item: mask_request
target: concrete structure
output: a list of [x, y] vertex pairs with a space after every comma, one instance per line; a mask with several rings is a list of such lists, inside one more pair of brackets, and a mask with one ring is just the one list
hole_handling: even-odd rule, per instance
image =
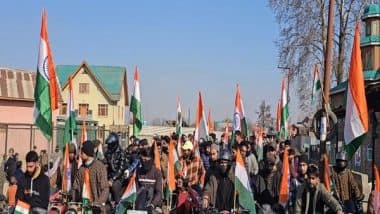
[[[362, 18], [364, 25], [364, 35], [361, 35], [361, 45], [363, 69], [364, 76], [366, 87], [366, 94], [369, 116], [369, 130], [366, 140], [361, 147], [356, 153], [351, 163], [352, 168], [357, 171], [368, 174], [370, 179], [372, 176], [372, 159], [374, 159], [376, 164], [380, 167], [380, 140], [378, 137], [375, 143], [375, 156], [372, 158], [372, 135], [374, 131], [380, 136], [380, 126], [377, 127], [377, 130], [373, 130], [373, 121], [372, 112], [376, 112], [377, 121], [380, 125], [380, 44], [380, 3], [371, 3], [365, 9]], [[338, 134], [332, 145], [331, 152], [332, 154], [337, 143], [341, 145], [344, 140], [343, 137], [345, 110], [345, 93], [347, 82], [344, 82], [331, 90], [330, 94], [331, 100], [331, 107], [338, 118]], [[331, 159], [335, 157], [331, 154]]]
[[21, 158], [31, 149], [33, 145], [36, 145], [38, 150], [43, 149], [47, 149], [47, 142], [39, 130], [32, 126], [33, 122], [34, 98], [35, 72], [9, 68], [0, 68], [0, 145], [0, 154], [4, 154], [6, 150], [12, 147], [20, 154]]

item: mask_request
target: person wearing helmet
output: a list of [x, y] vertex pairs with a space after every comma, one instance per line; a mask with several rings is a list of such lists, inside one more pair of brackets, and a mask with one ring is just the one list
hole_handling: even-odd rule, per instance
[[219, 155], [218, 162], [218, 172], [210, 176], [209, 180], [206, 184], [202, 196], [202, 208], [214, 207], [219, 211], [229, 211], [233, 209], [234, 203], [234, 168], [232, 165], [232, 157], [231, 153], [227, 150], [222, 150]]
[[115, 202], [119, 202], [123, 192], [123, 175], [124, 171], [128, 168], [128, 162], [126, 153], [122, 150], [119, 144], [119, 137], [116, 132], [111, 132], [109, 136], [107, 137], [106, 141], [107, 149], [105, 155], [105, 161], [107, 168], [107, 172], [109, 184], [111, 188], [111, 192], [112, 198]]
[[358, 183], [355, 179], [351, 170], [347, 169], [348, 163], [348, 158], [346, 153], [347, 152], [343, 151], [336, 154], [336, 164], [333, 168], [331, 176], [332, 177], [332, 181], [335, 185], [334, 194], [335, 196], [344, 207], [344, 212], [349, 213], [360, 213], [360, 201], [363, 201], [364, 196], [359, 187]]

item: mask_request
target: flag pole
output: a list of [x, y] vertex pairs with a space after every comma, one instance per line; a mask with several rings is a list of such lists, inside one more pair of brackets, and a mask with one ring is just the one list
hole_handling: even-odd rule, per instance
[[374, 109], [372, 112], [372, 190], [376, 189], [375, 188], [375, 154], [375, 143], [377, 136], [376, 129], [378, 124], [375, 111]]
[[[48, 140], [47, 143], [48, 146], [47, 151], [48, 166], [48, 168], [47, 170], [49, 171], [50, 167], [50, 162], [51, 152], [50, 143], [51, 145], [51, 140]], [[47, 173], [49, 178], [50, 178], [50, 173]], [[45, 166], [41, 166], [42, 168]]]
[[236, 201], [237, 193], [238, 192], [234, 191], [234, 199], [233, 206], [233, 210], [234, 212], [236, 205]]

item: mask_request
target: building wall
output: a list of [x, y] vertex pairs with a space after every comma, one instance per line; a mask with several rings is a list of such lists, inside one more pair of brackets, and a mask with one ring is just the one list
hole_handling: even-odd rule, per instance
[[33, 110], [34, 102], [32, 101], [27, 101], [5, 100], [0, 100], [0, 123], [26, 123], [30, 124], [33, 123]]
[[0, 100], [0, 123], [5, 124], [10, 124], [21, 123], [26, 125], [8, 125], [7, 129], [5, 125], [0, 126], [0, 155], [4, 155], [6, 148], [14, 148], [16, 152], [20, 154], [20, 159], [24, 160], [26, 153], [32, 149], [33, 145], [37, 146], [38, 153], [42, 149], [48, 149], [48, 142], [42, 134], [39, 129], [34, 126], [32, 128], [31, 124], [33, 124], [33, 119], [34, 103], [31, 101], [3, 100]]
[[[380, 45], [379, 45], [375, 47], [374, 48], [374, 59], [380, 59]], [[374, 60], [374, 69], [372, 70], [375, 70], [380, 71], [380, 60]], [[380, 25], [379, 23], [379, 27], [380, 29]]]
[[[79, 110], [79, 104], [84, 103], [89, 104], [89, 110], [92, 110], [92, 117], [91, 115], [92, 120], [98, 121], [98, 125], [101, 126], [105, 125], [106, 126], [112, 125], [114, 122], [116, 126], [117, 125], [124, 125], [124, 123], [121, 114], [118, 115], [118, 109], [125, 109], [124, 105], [121, 105], [122, 101], [115, 103], [108, 99], [105, 93], [103, 93], [103, 89], [96, 83], [88, 73], [86, 69], [82, 68], [73, 78], [72, 82], [73, 86], [74, 106], [74, 110]], [[98, 116], [98, 104], [108, 104], [108, 116]], [[85, 94], [79, 93], [79, 83], [89, 83], [89, 93]], [[68, 95], [68, 87], [65, 87], [62, 93], [62, 98], [63, 96], [64, 103], [67, 103]]]

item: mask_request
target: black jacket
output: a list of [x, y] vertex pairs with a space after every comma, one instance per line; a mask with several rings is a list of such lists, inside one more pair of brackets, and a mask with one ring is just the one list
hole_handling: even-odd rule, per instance
[[47, 209], [49, 204], [50, 189], [50, 185], [49, 178], [42, 172], [40, 167], [37, 167], [35, 172], [32, 176], [27, 173], [25, 173], [25, 177], [24, 182], [19, 184], [17, 190], [17, 198], [31, 205], [31, 208], [40, 208]]
[[264, 204], [268, 204], [273, 205], [278, 203], [279, 192], [281, 179], [281, 175], [279, 172], [275, 172], [270, 180], [269, 182], [269, 180], [265, 174], [261, 172], [259, 172], [259, 174], [255, 176], [253, 180], [254, 184], [253, 186], [255, 199], [256, 199], [258, 203], [262, 205]]
[[116, 180], [120, 178], [124, 172], [128, 167], [128, 160], [125, 152], [120, 149], [122, 148], [118, 147], [115, 151], [107, 150], [105, 154], [105, 160], [104, 160], [107, 167], [108, 179]]
[[15, 157], [9, 157], [5, 164], [4, 168], [4, 172], [5, 171], [7, 175], [7, 179], [9, 180], [11, 176], [14, 176], [15, 175], [16, 167], [17, 169], [16, 165], [17, 161]]

